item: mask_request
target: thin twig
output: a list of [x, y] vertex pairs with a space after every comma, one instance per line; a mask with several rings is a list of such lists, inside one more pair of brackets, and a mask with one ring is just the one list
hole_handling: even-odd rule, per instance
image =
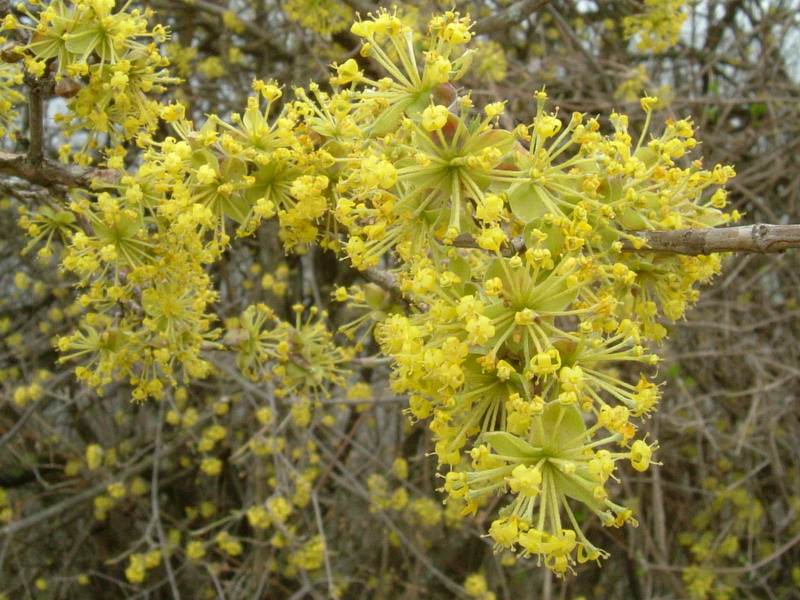
[[0, 439], [0, 449], [10, 441], [29, 419], [49, 398], [43, 397], [38, 400], [29, 406], [25, 411], [16, 421], [9, 431], [4, 434]]
[[521, 0], [487, 18], [477, 21], [472, 30], [474, 34], [485, 34], [499, 31], [505, 29], [510, 26], [518, 24], [532, 14], [549, 4], [553, 0]]
[[609, 89], [613, 89], [614, 85], [613, 79], [609, 77], [601, 67], [591, 52], [584, 48], [582, 41], [574, 31], [570, 25], [563, 17], [558, 10], [551, 5], [545, 7], [563, 33], [573, 44], [584, 57], [596, 76], [605, 81]]
[[[709, 567], [709, 570], [717, 574], [750, 574], [754, 573], [771, 562], [779, 558], [797, 544], [800, 543], [800, 532], [777, 549], [757, 562], [741, 567]], [[648, 569], [671, 572], [681, 572], [685, 570], [685, 567], [680, 566], [649, 564], [643, 565]]]
[[361, 413], [345, 437], [340, 444], [335, 454], [328, 464], [326, 469], [316, 482], [313, 492], [316, 493], [320, 490], [330, 475], [337, 464], [341, 464], [341, 459], [349, 447], [356, 433], [369, 414], [371, 409], [375, 406], [374, 401], [368, 408]]
[[553, 574], [550, 569], [544, 568], [544, 578], [542, 594], [542, 600], [552, 600], [553, 589]]
[[205, 566], [208, 572], [211, 577], [216, 589], [218, 596], [218, 600], [225, 600], [226, 597], [222, 588], [221, 584], [214, 571], [211, 565], [205, 562]]
[[[0, 448], [6, 445], [24, 425], [37, 411], [45, 409], [53, 399], [59, 397], [50, 392], [47, 395], [34, 402], [25, 411], [16, 421], [9, 431], [6, 432], [0, 439]], [[64, 381], [72, 377], [72, 371], [66, 371], [47, 381], [51, 389], [56, 389], [61, 386]]]
[[338, 600], [339, 596], [335, 588], [328, 549], [321, 512], [316, 491], [312, 491], [311, 497], [315, 515], [318, 526], [323, 547], [323, 556], [328, 588], [329, 597], [334, 600]]
[[180, 600], [180, 595], [176, 580], [171, 566], [166, 537], [164, 533], [160, 515], [160, 505], [158, 495], [158, 485], [159, 467], [162, 438], [162, 428], [166, 402], [161, 400], [156, 428], [155, 444], [153, 452], [153, 463], [151, 479], [151, 504], [153, 516], [162, 557], [174, 600]]
[[317, 276], [315, 270], [315, 250], [312, 246], [306, 253], [301, 255], [300, 259], [302, 272], [303, 297], [311, 296], [319, 309], [323, 311], [324, 305], [319, 289]]
[[288, 598], [288, 600], [299, 600], [307, 595], [311, 593], [312, 589], [311, 585], [307, 584], [301, 587], [298, 591]]
[[[273, 33], [267, 28], [261, 27], [258, 23], [246, 18], [239, 20], [247, 32], [253, 35], [256, 39], [250, 41], [249, 46], [254, 49], [259, 47], [263, 51], [267, 51], [273, 59], [288, 60], [292, 59], [293, 55], [284, 51], [272, 43], [275, 37]], [[224, 4], [217, 4], [204, 0], [194, 0], [191, 4], [191, 9], [195, 10], [199, 9], [211, 14], [219, 20], [230, 9]], [[170, 8], [186, 6], [183, 2], [172, 2]]]
[[28, 123], [29, 129], [28, 134], [29, 140], [28, 151], [26, 157], [28, 163], [33, 167], [37, 167], [42, 163], [44, 155], [44, 108], [43, 83], [33, 75], [29, 75], [27, 80], [28, 98]]

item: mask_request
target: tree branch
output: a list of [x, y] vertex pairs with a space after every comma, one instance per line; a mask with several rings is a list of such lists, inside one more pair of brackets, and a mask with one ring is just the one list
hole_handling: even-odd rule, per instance
[[[504, 256], [509, 257], [518, 254], [524, 253], [526, 249], [525, 243], [521, 235], [508, 240], [500, 247], [500, 253]], [[477, 241], [471, 234], [461, 234], [453, 240], [453, 246], [464, 248], [479, 248]]]
[[[780, 225], [762, 223], [748, 226], [720, 228], [642, 231], [630, 232], [645, 241], [646, 245], [637, 249], [631, 241], [623, 240], [623, 251], [642, 253], [665, 253], [691, 255], [702, 255], [727, 252], [756, 253], [776, 253], [792, 248], [800, 248], [800, 224]], [[500, 251], [503, 256], [525, 253], [526, 247], [521, 235], [506, 242]], [[453, 241], [455, 247], [478, 248], [477, 242], [471, 234], [462, 234]]]
[[359, 272], [364, 278], [388, 292], [394, 301], [400, 303], [407, 311], [411, 306], [418, 305], [413, 300], [403, 294], [396, 276], [394, 274], [375, 267], [370, 267]]
[[521, 0], [490, 17], [477, 21], [471, 31], [475, 34], [484, 34], [493, 32], [504, 29], [513, 24], [517, 24], [532, 14], [548, 4], [553, 0]]
[[725, 252], [762, 253], [776, 253], [792, 248], [800, 247], [800, 224], [784, 225], [762, 224], [724, 228], [717, 228], [638, 232], [635, 233], [646, 240], [648, 247], [637, 250], [629, 242], [624, 244], [624, 250], [631, 252], [655, 252], [691, 255], [700, 255]]
[[[691, 255], [693, 256], [727, 252], [752, 253], [776, 253], [792, 248], [800, 248], [800, 224], [788, 225], [756, 224], [748, 226], [696, 229], [639, 231], [631, 232], [646, 242], [644, 247], [636, 248], [630, 240], [622, 240], [622, 251], [636, 253], [661, 253]], [[368, 280], [390, 293], [395, 300], [401, 302], [407, 309], [414, 303], [403, 294], [395, 275], [389, 272], [373, 267], [359, 272]], [[507, 241], [499, 250], [502, 255], [508, 257], [525, 252], [527, 248], [521, 235]], [[479, 248], [477, 241], [471, 234], [461, 234], [453, 241], [453, 246], [464, 248]]]
[[27, 160], [33, 167], [37, 167], [42, 163], [44, 155], [44, 106], [43, 83], [39, 81], [34, 76], [30, 75], [26, 78], [28, 93], [28, 124], [29, 128], [28, 132], [29, 142], [27, 156]]
[[0, 174], [15, 176], [41, 186], [48, 187], [61, 185], [68, 187], [90, 187], [92, 180], [99, 179], [110, 182], [114, 180], [117, 174], [114, 170], [63, 164], [42, 158], [39, 164], [33, 164], [26, 154], [9, 153], [0, 151]]

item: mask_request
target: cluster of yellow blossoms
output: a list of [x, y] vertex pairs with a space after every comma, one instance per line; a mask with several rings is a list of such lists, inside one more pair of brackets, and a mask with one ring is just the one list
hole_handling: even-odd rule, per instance
[[[15, 87], [21, 84], [23, 79], [23, 72], [16, 65], [0, 62], [0, 138], [10, 134], [10, 126], [18, 114], [13, 108], [22, 102], [23, 98], [22, 94], [17, 91]], [[3, 36], [0, 36], [0, 45], [4, 44], [6, 40]]]
[[[97, 137], [105, 133], [115, 142], [134, 138], [141, 130], [154, 131], [157, 126], [159, 103], [147, 96], [166, 90], [164, 86], [179, 81], [167, 73], [168, 60], [159, 53], [157, 44], [166, 40], [167, 32], [163, 26], [148, 27], [148, 19], [152, 17], [152, 10], [127, 10], [127, 4], [115, 13], [115, 0], [56, 0], [45, 7], [39, 2], [31, 2], [31, 6], [41, 6], [43, 10], [33, 13], [22, 3], [17, 8], [25, 16], [19, 20], [9, 13], [2, 22], [2, 29], [19, 30], [30, 36], [29, 43], [6, 50], [8, 60], [15, 54], [22, 59], [28, 72], [40, 78], [54, 72], [56, 81], [55, 93], [69, 100], [69, 112], [58, 117], [63, 123], [67, 133], [88, 132], [83, 149], [97, 148]], [[88, 154], [80, 153], [75, 160], [87, 164], [92, 160]], [[122, 153], [113, 166], [121, 166]]]
[[[603, 135], [599, 120], [576, 113], [566, 120], [546, 110], [546, 94], [538, 93], [538, 111], [532, 122], [509, 131], [497, 127], [503, 103], [490, 104], [476, 117], [469, 95], [459, 95], [454, 85], [468, 62], [469, 21], [451, 12], [429, 22], [429, 46], [420, 65], [409, 44], [411, 32], [390, 14], [382, 13], [371, 20], [357, 23], [351, 31], [365, 39], [361, 54], [375, 59], [389, 76], [378, 80], [365, 76], [352, 60], [338, 66], [334, 81], [358, 100], [358, 112], [369, 111], [377, 117], [365, 125], [370, 151], [336, 189], [350, 193], [338, 199], [335, 214], [350, 233], [345, 249], [353, 263], [364, 268], [378, 264], [392, 247], [402, 261], [398, 271], [401, 290], [421, 311], [391, 313], [376, 330], [384, 352], [395, 360], [393, 390], [410, 394], [410, 412], [415, 419], [429, 419], [450, 502], [460, 503], [465, 513], [475, 512], [491, 492], [509, 499], [488, 532], [498, 547], [538, 556], [553, 571], [564, 574], [572, 564], [605, 556], [585, 537], [570, 502], [580, 503], [608, 527], [635, 521], [631, 510], [615, 502], [609, 485], [621, 459], [640, 472], [648, 469], [656, 445], [638, 437], [635, 419], [648, 415], [658, 404], [658, 388], [642, 374], [635, 384], [620, 379], [612, 365], [625, 361], [654, 366], [659, 359], [644, 345], [667, 334], [657, 317], [679, 318], [698, 295], [692, 284], [708, 280], [719, 268], [718, 258], [663, 256], [624, 250], [644, 246], [633, 231], [715, 226], [724, 223], [725, 192], [719, 189], [706, 199], [703, 193], [734, 175], [728, 166], [705, 170], [697, 160], [682, 168], [677, 162], [696, 145], [689, 121], [669, 122], [660, 137], [630, 136], [625, 115], [611, 115], [612, 133]], [[641, 105], [649, 117], [655, 98], [644, 98]]]
[[[410, 415], [430, 421], [448, 500], [466, 514], [475, 512], [495, 493], [506, 503], [488, 530], [497, 547], [535, 556], [560, 575], [576, 564], [606, 555], [583, 535], [581, 519], [618, 527], [636, 521], [611, 486], [622, 460], [638, 471], [648, 470], [656, 444], [637, 433], [637, 421], [655, 410], [660, 392], [642, 373], [634, 384], [614, 370], [621, 361], [651, 367], [659, 361], [646, 345], [666, 336], [658, 317], [679, 318], [698, 296], [693, 284], [709, 280], [719, 270], [719, 258], [658, 255], [645, 252], [636, 231], [716, 226], [726, 222], [724, 185], [734, 170], [683, 159], [697, 145], [689, 121], [669, 121], [661, 134], [629, 134], [627, 116], [612, 113], [609, 129], [597, 118], [548, 111], [543, 90], [533, 120], [508, 130], [498, 126], [505, 107], [500, 101], [476, 111], [471, 96], [455, 86], [472, 62], [470, 19], [449, 11], [429, 21], [426, 50], [418, 55], [411, 29], [387, 10], [354, 24], [350, 31], [364, 40], [360, 55], [378, 64], [367, 72], [354, 58], [336, 66], [330, 93], [313, 84], [287, 101], [276, 82], [256, 81], [244, 112], [225, 120], [213, 115], [197, 128], [177, 103], [158, 109], [174, 135], [156, 140], [133, 114], [147, 121], [152, 105], [137, 101], [131, 85], [143, 93], [169, 78], [155, 70], [161, 63], [154, 48], [130, 41], [137, 36], [164, 37], [159, 30], [145, 34], [144, 15], [110, 12], [113, 4], [96, 0], [67, 4], [58, 2], [35, 18], [37, 39], [24, 48], [28, 69], [36, 73], [47, 59], [58, 58], [57, 73], [105, 82], [84, 88], [71, 106], [75, 120], [95, 131], [134, 137], [144, 152], [138, 166], [90, 192], [76, 193], [70, 205], [26, 216], [24, 223], [36, 240], [67, 240], [63, 266], [77, 275], [84, 290], [78, 301], [85, 311], [80, 330], [57, 340], [64, 359], [81, 359], [77, 374], [98, 389], [122, 376], [134, 386], [134, 398], [161, 397], [166, 384], [212, 374], [208, 352], [235, 351], [240, 371], [254, 379], [277, 380], [284, 395], [307, 407], [308, 398], [346, 384], [344, 367], [352, 357], [323, 328], [325, 313], [282, 323], [266, 305], [250, 306], [223, 331], [212, 309], [219, 293], [208, 270], [239, 238], [261, 233], [274, 222], [289, 253], [317, 244], [362, 269], [386, 264], [398, 281], [394, 296], [340, 288], [334, 298], [368, 307], [382, 351], [394, 360], [392, 389], [410, 395]], [[247, 513], [254, 527], [276, 520], [276, 508]], [[317, 564], [320, 542], [312, 539], [297, 564]], [[370, 325], [359, 322], [346, 330], [351, 338]], [[645, 97], [641, 106], [649, 118], [655, 98]], [[130, 568], [143, 573], [148, 561], [143, 556]], [[217, 463], [203, 464], [208, 475], [219, 471]], [[381, 497], [382, 483], [375, 479], [373, 493]]]
[[636, 48], [643, 51], [661, 52], [677, 44], [681, 26], [688, 16], [682, 9], [687, 4], [686, 0], [644, 0], [642, 13], [622, 18], [625, 38], [637, 37]]

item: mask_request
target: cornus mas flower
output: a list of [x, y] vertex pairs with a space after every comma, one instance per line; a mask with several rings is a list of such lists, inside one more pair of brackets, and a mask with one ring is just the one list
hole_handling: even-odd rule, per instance
[[[13, 108], [24, 100], [24, 96], [13, 88], [23, 82], [23, 72], [18, 65], [8, 64], [4, 62], [0, 62], [0, 138], [8, 135], [13, 139], [9, 127], [17, 116], [17, 111]], [[0, 35], [0, 43], [4, 43], [6, 39]]]
[[[304, 322], [301, 317], [303, 310], [302, 304], [293, 307], [296, 317], [294, 326], [278, 319], [270, 308], [263, 304], [247, 307], [241, 317], [239, 331], [229, 331], [226, 342], [239, 347], [238, 364], [240, 369], [254, 380], [269, 380], [274, 377], [277, 381], [279, 394], [283, 396], [296, 392], [314, 395], [328, 395], [326, 383], [343, 386], [349, 372], [344, 366], [350, 358], [347, 351], [332, 342], [332, 336], [316, 317], [327, 318], [327, 313], [318, 314], [317, 308], [313, 306]], [[271, 322], [276, 324], [271, 329], [267, 325]]]
[[[108, 134], [114, 143], [130, 139], [144, 129], [150, 131], [155, 129], [161, 105], [147, 95], [164, 91], [166, 87], [179, 81], [167, 72], [168, 60], [159, 54], [154, 43], [166, 41], [168, 34], [162, 25], [147, 26], [153, 11], [128, 10], [128, 2], [115, 12], [115, 0], [57, 0], [36, 14], [30, 11], [23, 3], [18, 8], [35, 26], [12, 18], [5, 24], [30, 33], [29, 43], [18, 47], [28, 71], [41, 78], [49, 68], [55, 70], [56, 78], [67, 93], [69, 112], [56, 116], [69, 136], [81, 129], [85, 134], [84, 150], [96, 147], [98, 134]], [[91, 160], [87, 154], [79, 153], [75, 159], [85, 163]]]
[[[677, 319], [697, 296], [691, 285], [716, 273], [717, 259], [640, 256], [623, 252], [621, 239], [641, 246], [635, 232], [642, 229], [714, 226], [725, 222], [724, 197], [703, 201], [703, 192], [733, 174], [727, 166], [705, 171], [697, 160], [685, 169], [675, 163], [696, 146], [690, 122], [670, 122], [660, 137], [647, 140], [652, 97], [641, 101], [648, 121], [636, 140], [628, 133], [626, 116], [613, 114], [611, 134], [601, 134], [599, 122], [576, 113], [566, 121], [545, 109], [546, 95], [539, 91], [537, 114], [530, 125], [503, 132], [494, 126], [503, 104], [488, 105], [483, 118], [471, 117], [470, 98], [423, 93], [425, 104], [410, 99], [409, 86], [426, 87], [408, 74], [412, 60], [391, 61], [381, 47], [385, 35], [402, 54], [404, 29], [385, 13], [355, 26], [355, 32], [368, 38], [363, 55], [374, 56], [398, 82], [366, 81], [355, 62], [343, 64], [333, 82], [371, 85], [361, 98], [380, 97], [381, 90], [397, 90], [375, 124], [363, 128], [374, 137], [369, 149], [396, 168], [391, 181], [378, 192], [354, 181], [338, 204], [354, 210], [346, 250], [357, 266], [367, 266], [393, 246], [405, 262], [399, 273], [401, 289], [427, 309], [423, 313], [391, 315], [375, 330], [384, 351], [396, 360], [393, 389], [411, 394], [409, 412], [417, 419], [429, 418], [439, 462], [447, 468], [444, 490], [469, 513], [491, 493], [510, 493], [513, 499], [489, 531], [500, 547], [540, 556], [548, 567], [563, 575], [573, 563], [605, 557], [582, 533], [569, 503], [582, 503], [607, 527], [634, 521], [630, 510], [614, 502], [606, 482], [615, 478], [616, 464], [622, 458], [636, 470], [647, 470], [654, 447], [637, 438], [636, 418], [648, 415], [658, 403], [658, 388], [642, 374], [637, 384], [622, 380], [611, 367], [617, 360], [655, 366], [659, 358], [646, 349], [647, 340], [664, 337], [659, 315]], [[501, 256], [512, 233], [520, 234], [526, 249], [520, 256]], [[429, 30], [431, 47], [447, 42], [446, 25], [435, 19]], [[455, 249], [451, 245], [462, 233], [471, 233], [480, 250]], [[438, 58], [433, 52], [424, 66], [429, 77]]]
[[69, 211], [62, 210], [58, 207], [46, 205], [39, 208], [36, 212], [32, 212], [25, 208], [20, 209], [20, 215], [19, 224], [31, 238], [23, 253], [27, 253], [30, 249], [41, 242], [45, 243], [36, 254], [45, 259], [53, 254], [53, 240], [59, 241], [63, 244], [77, 227], [75, 215]]
[[[466, 66], [469, 55], [461, 46], [469, 39], [469, 20], [452, 13], [431, 21], [424, 63], [418, 64], [411, 42], [411, 31], [396, 17], [382, 11], [372, 20], [355, 24], [352, 31], [365, 39], [362, 55], [374, 57], [390, 76], [379, 80], [368, 79], [353, 60], [337, 67], [338, 73], [331, 83], [368, 86], [351, 95], [355, 108], [353, 116], [383, 155], [377, 166], [387, 174], [378, 185], [385, 190], [387, 178], [391, 179], [391, 193], [377, 194], [369, 176], [351, 178], [347, 197], [340, 200], [341, 211], [336, 216], [350, 228], [351, 241], [348, 252], [357, 265], [370, 266], [387, 248], [407, 243], [416, 246], [455, 237], [462, 226], [467, 227], [474, 208], [470, 199], [479, 196], [482, 203], [489, 173], [513, 142], [510, 132], [491, 132], [490, 122], [502, 112], [500, 108], [490, 111], [485, 119], [465, 120], [472, 102], [462, 99], [460, 115], [453, 114], [448, 107], [458, 97], [452, 83]], [[366, 172], [372, 171], [368, 155], [359, 166]], [[353, 208], [361, 218], [352, 220]]]
[[538, 555], [548, 567], [561, 574], [577, 561], [597, 560], [608, 555], [593, 545], [582, 533], [568, 500], [577, 501], [599, 518], [604, 525], [620, 526], [626, 522], [635, 523], [631, 511], [611, 501], [605, 485], [614, 475], [617, 460], [626, 459], [638, 470], [647, 470], [653, 449], [641, 440], [637, 440], [630, 449], [616, 452], [596, 448], [613, 440], [616, 436], [592, 441], [594, 430], [587, 430], [580, 412], [573, 406], [552, 403], [534, 413], [524, 438], [501, 430], [484, 435], [486, 442], [470, 450], [471, 467], [462, 473], [453, 472], [446, 477], [445, 490], [454, 498], [464, 498], [470, 507], [477, 508], [476, 500], [491, 492], [508, 490], [514, 499], [504, 508], [488, 531], [498, 548], [518, 548], [525, 555]]
[[[136, 399], [163, 396], [165, 385], [211, 373], [207, 350], [236, 352], [238, 369], [253, 380], [270, 381], [278, 398], [291, 401], [291, 420], [299, 429], [310, 426], [314, 401], [347, 383], [345, 367], [356, 350], [339, 347], [326, 327], [327, 313], [296, 305], [294, 320], [283, 320], [265, 303], [251, 305], [219, 331], [213, 307], [218, 295], [211, 268], [240, 238], [263, 232], [262, 223], [272, 219], [287, 253], [318, 243], [360, 269], [387, 264], [398, 285], [389, 292], [359, 285], [334, 290], [334, 299], [366, 314], [343, 328], [346, 337], [373, 335], [393, 363], [392, 390], [408, 394], [411, 417], [428, 420], [452, 512], [472, 513], [498, 495], [502, 508], [487, 532], [498, 548], [533, 556], [560, 575], [578, 563], [606, 556], [584, 535], [576, 511], [609, 527], [635, 522], [631, 510], [618, 503], [614, 481], [623, 476], [620, 461], [639, 473], [648, 469], [657, 446], [638, 433], [640, 421], [658, 406], [659, 388], [643, 372], [630, 382], [614, 368], [620, 362], [645, 371], [659, 362], [648, 346], [666, 334], [659, 318], [678, 319], [697, 296], [693, 284], [711, 279], [720, 266], [717, 258], [660, 256], [624, 251], [623, 242], [641, 248], [640, 230], [717, 226], [726, 222], [724, 185], [733, 169], [688, 160], [696, 145], [690, 121], [669, 121], [661, 134], [649, 127], [653, 98], [641, 100], [647, 123], [639, 135], [630, 134], [626, 115], [612, 114], [607, 132], [596, 118], [548, 109], [545, 91], [536, 92], [536, 115], [509, 131], [498, 126], [506, 106], [500, 101], [476, 110], [469, 93], [455, 87], [472, 60], [470, 19], [451, 11], [431, 19], [419, 53], [411, 28], [386, 10], [354, 23], [351, 31], [363, 40], [361, 56], [376, 62], [372, 71], [353, 58], [335, 66], [331, 92], [314, 83], [286, 98], [277, 82], [256, 80], [246, 106], [226, 120], [214, 114], [196, 128], [179, 104], [155, 107], [140, 99], [167, 82], [157, 50], [136, 40], [164, 35], [146, 28], [145, 14], [112, 10], [114, 3], [58, 2], [39, 15], [27, 52], [29, 71], [41, 70], [54, 58], [59, 74], [81, 79], [83, 87], [71, 105], [73, 118], [93, 131], [137, 139], [142, 160], [115, 181], [73, 196], [70, 206], [23, 216], [21, 223], [35, 240], [67, 241], [62, 265], [80, 279], [81, 327], [56, 342], [65, 359], [80, 361], [76, 374], [97, 389], [120, 377], [129, 381]], [[372, 479], [375, 499], [430, 523], [438, 513]], [[134, 115], [154, 110], [174, 134], [154, 140]], [[293, 569], [319, 564], [320, 542], [313, 539], [294, 553]], [[252, 453], [271, 453], [285, 438], [253, 438]], [[278, 518], [265, 508], [247, 514], [255, 528]], [[106, 154], [109, 168], [124, 170], [123, 150], [111, 148]], [[244, 551], [239, 540], [225, 538], [218, 545], [232, 556]], [[209, 456], [205, 472], [212, 477], [221, 467]], [[263, 413], [258, 421], [267, 428], [273, 416]]]
[[638, 50], [658, 53], [674, 46], [678, 39], [680, 27], [688, 15], [682, 9], [687, 2], [684, 0], [645, 0], [643, 13], [630, 16], [626, 16], [623, 20], [624, 33], [626, 38], [636, 37]]
[[346, 29], [351, 18], [351, 12], [348, 7], [332, 0], [288, 0], [282, 5], [282, 9], [289, 18], [305, 27], [323, 35], [331, 35]]
[[159, 25], [149, 31], [146, 19], [152, 15], [152, 11], [127, 11], [128, 2], [117, 12], [112, 12], [115, 6], [115, 0], [62, 1], [56, 0], [38, 14], [30, 13], [23, 4], [18, 7], [37, 25], [33, 28], [18, 22], [18, 28], [31, 30], [34, 35], [24, 49], [32, 54], [38, 62], [53, 58], [57, 59], [59, 73], [67, 71], [70, 65], [85, 64], [94, 52], [103, 64], [114, 64], [128, 50], [147, 50], [149, 46], [136, 38], [150, 38], [156, 41], [165, 41], [167, 32]]

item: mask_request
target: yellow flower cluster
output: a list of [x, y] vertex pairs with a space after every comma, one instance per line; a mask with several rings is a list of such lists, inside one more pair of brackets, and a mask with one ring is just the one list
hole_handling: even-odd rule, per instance
[[[121, 378], [132, 386], [132, 397], [171, 400], [173, 387], [233, 369], [236, 386], [263, 382], [274, 405], [260, 407], [242, 440], [216, 421], [229, 413], [231, 402], [219, 400], [203, 421], [184, 393], [176, 392], [165, 422], [193, 433], [191, 450], [205, 479], [221, 477], [231, 465], [216, 451], [238, 442], [232, 461], [281, 455], [293, 475], [269, 474], [292, 493], [257, 496], [248, 509], [231, 514], [212, 527], [215, 537], [189, 541], [184, 552], [193, 561], [211, 551], [234, 558], [245, 550], [232, 525], [244, 519], [275, 548], [291, 547], [285, 562], [290, 572], [322, 566], [323, 538], [297, 533], [293, 515], [310, 502], [320, 453], [311, 437], [285, 457], [296, 430], [335, 423], [334, 415], [320, 416], [321, 401], [348, 384], [345, 367], [372, 332], [392, 365], [392, 391], [409, 395], [409, 414], [429, 422], [449, 504], [444, 512], [374, 473], [365, 492], [375, 508], [402, 512], [410, 522], [433, 525], [453, 512], [473, 513], [494, 494], [505, 504], [487, 531], [498, 549], [534, 556], [561, 576], [577, 562], [596, 561], [606, 555], [583, 534], [575, 508], [611, 527], [635, 522], [632, 510], [617, 503], [620, 462], [646, 472], [657, 445], [638, 432], [639, 422], [657, 407], [660, 392], [644, 373], [631, 383], [613, 368], [622, 361], [646, 371], [660, 360], [647, 346], [667, 334], [659, 318], [679, 319], [698, 296], [694, 284], [709, 280], [719, 269], [718, 258], [642, 254], [641, 230], [718, 226], [727, 222], [724, 186], [734, 169], [685, 160], [697, 145], [690, 121], [669, 121], [658, 135], [648, 129], [655, 98], [641, 99], [648, 125], [633, 137], [625, 115], [612, 113], [608, 132], [596, 118], [548, 110], [546, 93], [536, 93], [537, 113], [511, 130], [501, 127], [505, 103], [492, 103], [477, 111], [470, 95], [455, 88], [472, 63], [470, 18], [450, 10], [431, 19], [419, 54], [411, 28], [385, 9], [353, 24], [350, 32], [362, 39], [361, 56], [376, 61], [386, 76], [374, 76], [354, 58], [334, 66], [330, 92], [313, 83], [287, 100], [277, 82], [256, 80], [243, 111], [225, 120], [214, 114], [196, 127], [179, 103], [158, 107], [157, 114], [172, 136], [149, 136], [157, 107], [135, 99], [166, 82], [158, 49], [135, 40], [142, 36], [164, 38], [162, 29], [147, 30], [145, 14], [113, 10], [109, 1], [57, 2], [34, 18], [38, 37], [26, 47], [28, 70], [57, 57], [59, 74], [90, 79], [72, 108], [92, 132], [136, 136], [142, 159], [125, 172], [120, 154], [112, 150], [108, 163], [121, 171], [118, 181], [75, 193], [69, 206], [24, 214], [21, 223], [36, 243], [64, 247], [61, 262], [80, 282], [81, 326], [56, 341], [63, 360], [78, 360], [77, 375], [99, 391]], [[265, 232], [271, 226], [287, 252], [306, 253], [314, 243], [362, 270], [389, 264], [392, 285], [340, 287], [332, 297], [363, 313], [342, 329], [357, 345], [342, 349], [327, 328], [328, 312], [294, 304], [294, 321], [281, 319], [267, 303], [243, 304], [224, 320], [214, 311], [221, 289], [214, 266], [228, 260], [239, 239]], [[115, 460], [99, 446], [90, 446], [85, 459], [92, 472]], [[148, 567], [146, 558], [132, 555], [128, 579], [141, 582]], [[284, 296], [279, 277], [263, 277], [262, 287]], [[472, 597], [491, 598], [476, 578], [469, 583]], [[218, 351], [236, 354], [236, 366], [212, 359]], [[114, 33], [104, 38], [88, 25], [100, 20]], [[96, 507], [104, 515], [113, 504], [115, 489]], [[201, 506], [190, 518], [206, 518], [213, 514]], [[277, 398], [289, 409], [280, 421]], [[128, 119], [134, 111], [150, 124]]]
[[[697, 297], [692, 284], [709, 279], [719, 268], [718, 259], [652, 256], [624, 251], [623, 241], [640, 249], [639, 230], [714, 226], [726, 222], [724, 191], [707, 198], [705, 192], [734, 175], [729, 166], [704, 169], [698, 160], [685, 169], [676, 162], [696, 146], [689, 121], [669, 122], [661, 136], [648, 138], [647, 128], [634, 140], [626, 116], [612, 113], [613, 134], [601, 134], [598, 121], [577, 113], [566, 120], [545, 110], [546, 95], [541, 91], [534, 121], [507, 132], [496, 125], [503, 104], [487, 105], [482, 116], [473, 117], [470, 96], [459, 96], [450, 82], [458, 78], [470, 23], [452, 12], [429, 23], [429, 47], [420, 66], [404, 42], [410, 33], [398, 19], [385, 11], [351, 30], [365, 40], [361, 55], [375, 58], [391, 76], [378, 81], [367, 78], [353, 60], [338, 66], [333, 82], [345, 87], [358, 104], [351, 113], [357, 122], [370, 105], [375, 119], [361, 127], [370, 141], [359, 164], [339, 182], [335, 215], [349, 235], [345, 250], [355, 266], [370, 267], [393, 247], [403, 262], [398, 272], [402, 292], [426, 309], [412, 314], [390, 313], [376, 330], [383, 351], [395, 360], [393, 390], [410, 394], [410, 413], [417, 419], [430, 418], [439, 461], [447, 470], [444, 489], [470, 513], [487, 493], [510, 492], [514, 498], [489, 531], [498, 546], [540, 556], [557, 573], [565, 573], [574, 561], [596, 560], [605, 555], [582, 534], [569, 502], [581, 502], [607, 526], [633, 522], [632, 511], [615, 503], [607, 486], [623, 458], [638, 472], [648, 469], [655, 446], [637, 438], [635, 419], [648, 415], [658, 403], [658, 390], [643, 374], [635, 385], [617, 378], [610, 365], [621, 360], [654, 366], [658, 360], [644, 345], [666, 335], [658, 316], [677, 319]], [[459, 248], [458, 237], [469, 233], [484, 252]], [[523, 240], [525, 252], [508, 254], [514, 234]], [[649, 117], [656, 98], [643, 98], [642, 108]]]
[[626, 38], [637, 37], [636, 48], [643, 51], [662, 52], [676, 44], [681, 27], [687, 16], [681, 9], [687, 4], [686, 0], [644, 0], [642, 13], [624, 17], [623, 22], [624, 34]]
[[[179, 81], [167, 74], [168, 59], [160, 54], [156, 45], [168, 38], [167, 30], [159, 24], [149, 29], [148, 21], [152, 16], [152, 10], [127, 10], [127, 4], [115, 13], [115, 0], [56, 0], [35, 14], [22, 3], [18, 8], [34, 25], [28, 25], [8, 14], [2, 27], [30, 32], [30, 41], [14, 50], [23, 55], [26, 70], [39, 78], [54, 72], [57, 81], [56, 92], [68, 99], [69, 113], [59, 116], [67, 134], [83, 131], [89, 133], [82, 149], [95, 148], [97, 135], [108, 134], [113, 142], [131, 139], [143, 131], [153, 131], [157, 125], [160, 103], [148, 97], [165, 90], [165, 86]], [[80, 153], [75, 159], [85, 164], [91, 160], [88, 154]]]
[[346, 29], [353, 16], [352, 10], [344, 3], [337, 0], [288, 0], [282, 4], [282, 9], [289, 18], [302, 26], [322, 35], [330, 35], [338, 33]]
[[9, 500], [8, 494], [4, 488], [0, 487], [0, 523], [9, 523], [12, 519], [12, 511]]
[[[701, 510], [692, 516], [689, 529], [680, 533], [678, 541], [686, 548], [691, 557], [691, 565], [683, 569], [682, 577], [692, 600], [720, 599], [731, 598], [740, 585], [737, 579], [742, 576], [734, 569], [724, 568], [728, 565], [733, 565], [740, 557], [744, 547], [752, 544], [751, 552], [762, 558], [769, 555], [773, 550], [771, 541], [760, 538], [753, 540], [752, 533], [762, 528], [766, 518], [764, 504], [742, 487], [731, 489], [713, 477], [707, 477], [703, 484], [702, 493], [708, 497]], [[716, 525], [723, 520], [731, 525], [722, 532], [718, 531]], [[800, 502], [795, 495], [792, 505], [793, 512], [800, 508]], [[724, 464], [725, 458], [718, 466], [724, 471], [730, 470], [731, 466]], [[792, 522], [795, 529], [800, 520], [795, 516]]]
[[[16, 65], [0, 62], [0, 138], [7, 136], [13, 137], [11, 126], [18, 114], [13, 108], [22, 102], [24, 98], [21, 93], [14, 89], [14, 86], [18, 86], [22, 83], [23, 77], [23, 70]], [[5, 38], [0, 35], [0, 46], [5, 43]]]
[[132, 554], [129, 558], [129, 564], [125, 570], [125, 574], [129, 582], [134, 583], [140, 583], [144, 581], [148, 569], [152, 569], [158, 567], [161, 563], [161, 551], [156, 549], [145, 554], [139, 553]]

